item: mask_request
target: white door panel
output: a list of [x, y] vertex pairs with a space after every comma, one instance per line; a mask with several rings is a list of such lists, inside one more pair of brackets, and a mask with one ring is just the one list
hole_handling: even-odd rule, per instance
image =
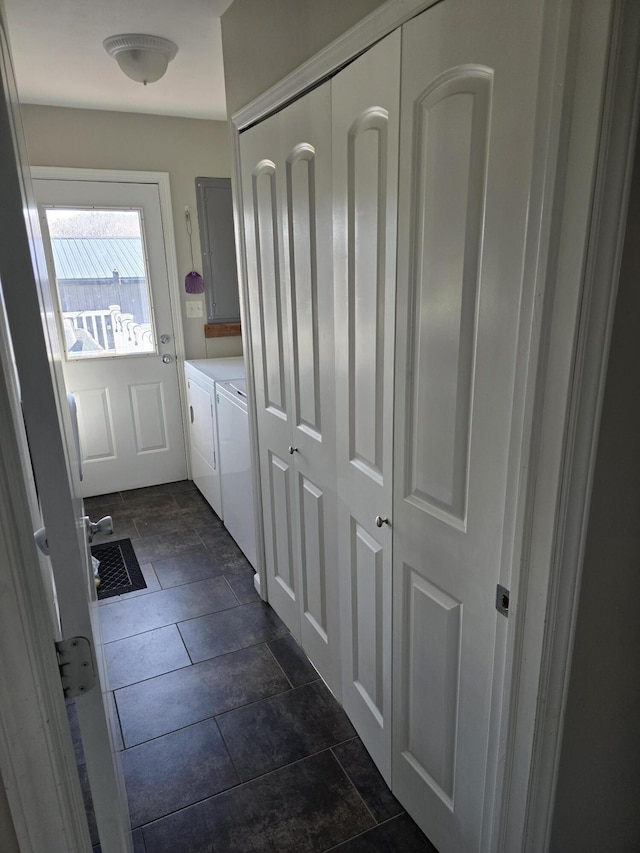
[[[63, 368], [66, 385], [77, 398], [83, 463], [83, 497], [186, 478], [186, 460], [159, 193], [158, 184], [40, 179], [34, 181], [45, 239], [50, 276], [58, 278], [58, 297], [62, 299], [62, 279], [69, 278], [67, 298], [76, 302], [71, 276], [82, 276], [82, 281], [91, 282], [94, 277], [104, 283], [90, 293], [91, 310], [59, 310], [59, 327], [67, 344]], [[147, 270], [150, 295], [148, 307], [146, 282], [139, 291], [128, 297], [140, 315], [126, 313], [123, 295], [135, 285], [120, 275], [117, 265], [123, 258], [113, 258], [115, 287], [103, 276], [112, 274], [104, 268], [106, 251], [97, 255], [92, 264], [82, 255], [72, 262], [73, 242], [53, 252], [54, 216], [66, 216], [68, 211], [96, 212], [123, 211], [139, 214], [141, 238], [139, 263]], [[79, 353], [69, 333], [72, 325], [74, 334], [82, 334], [81, 343], [94, 349]], [[108, 245], [116, 240], [103, 237], [93, 242]], [[105, 305], [117, 298], [123, 305]], [[162, 335], [168, 336], [167, 344], [160, 341]]]
[[283, 273], [288, 286], [292, 440], [296, 495], [295, 512], [297, 559], [301, 568], [301, 643], [308, 655], [337, 697], [341, 694], [339, 639], [338, 573], [336, 535], [335, 414], [335, 390], [332, 253], [331, 88], [327, 83], [281, 112], [281, 138], [283, 147], [284, 185], [282, 190], [285, 263]]
[[[284, 592], [291, 602], [297, 602], [297, 595], [299, 586], [293, 548], [293, 536], [292, 474], [289, 463], [269, 451], [269, 477], [271, 513], [273, 527], [271, 533], [273, 544], [273, 577], [276, 583]], [[297, 605], [292, 609], [294, 626], [299, 623], [299, 611]], [[277, 586], [273, 593], [277, 593]]]
[[339, 625], [335, 528], [336, 522], [334, 360], [332, 258], [330, 85], [325, 84], [241, 136], [242, 174], [259, 433], [267, 576], [270, 603], [287, 624], [336, 695], [340, 695]]
[[340, 576], [343, 704], [388, 783], [391, 777], [391, 530], [388, 522], [376, 527], [376, 516], [391, 520], [395, 266], [400, 67], [400, 34], [397, 30], [332, 79], [333, 170], [334, 180], [337, 461], [339, 505], [337, 530]]
[[300, 640], [299, 580], [294, 560], [294, 523], [291, 515], [294, 484], [288, 448], [291, 444], [289, 393], [289, 344], [286, 332], [286, 291], [281, 280], [281, 264], [280, 191], [277, 172], [282, 163], [278, 115], [241, 134], [242, 184], [251, 324], [252, 330], [260, 468], [265, 544], [265, 564], [269, 601], [296, 638]]
[[507, 471], [535, 104], [540, 18], [537, 4], [493, 1], [478, 7], [456, 0], [447, 0], [403, 26], [402, 103], [400, 171], [394, 506], [394, 718], [393, 783], [396, 794], [441, 853], [476, 849], [481, 830], [496, 633], [495, 597], [503, 546]]
[[[31, 464], [46, 532], [62, 633], [67, 640], [79, 635], [90, 640], [101, 677], [103, 658], [95, 587], [88, 552], [72, 423], [60, 363], [60, 346], [43, 252], [30, 177], [5, 32], [3, 7], [0, 3], [0, 70], [2, 74], [2, 102], [0, 106], [0, 141], [4, 155], [0, 160], [3, 224], [0, 240], [0, 273], [3, 301], [9, 328], [15, 369], [19, 380], [21, 410], [14, 412], [16, 418], [24, 418], [30, 456], [23, 459], [25, 467]], [[132, 850], [130, 826], [125, 793], [109, 725], [109, 698], [102, 690], [100, 676], [95, 687], [75, 699], [101, 848], [106, 853], [125, 853]], [[65, 797], [69, 790], [61, 781], [60, 797]], [[42, 680], [39, 688], [44, 691], [52, 688]], [[46, 764], [51, 756], [41, 755], [40, 762]], [[26, 621], [35, 617], [35, 611], [25, 614]], [[52, 625], [52, 643], [57, 632]]]

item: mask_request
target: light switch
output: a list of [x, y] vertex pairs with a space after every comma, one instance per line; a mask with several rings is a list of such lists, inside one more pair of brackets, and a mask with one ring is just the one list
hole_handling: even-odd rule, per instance
[[203, 318], [203, 303], [199, 300], [188, 300], [186, 303], [186, 314], [187, 318]]

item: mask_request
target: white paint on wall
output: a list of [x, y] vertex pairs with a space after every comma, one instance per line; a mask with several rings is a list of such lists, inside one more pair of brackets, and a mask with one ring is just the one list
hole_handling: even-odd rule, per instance
[[229, 116], [261, 94], [380, 6], [385, 0], [277, 0], [235, 0], [221, 17], [227, 112]]
[[[189, 243], [184, 217], [185, 206], [196, 211], [195, 176], [229, 177], [231, 173], [231, 157], [227, 122], [35, 105], [23, 105], [22, 112], [29, 157], [31, 165], [108, 169], [163, 171], [169, 172], [179, 279], [183, 280], [192, 267]], [[204, 318], [186, 318], [187, 293], [182, 291], [182, 311], [186, 359], [242, 354], [241, 338], [204, 340]], [[200, 249], [197, 227], [193, 228], [193, 250], [196, 269], [201, 272]]]

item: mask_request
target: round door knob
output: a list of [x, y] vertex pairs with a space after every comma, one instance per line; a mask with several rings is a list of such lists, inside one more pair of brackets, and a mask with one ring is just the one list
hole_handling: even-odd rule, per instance
[[298, 448], [293, 446], [289, 446], [288, 450], [290, 455], [292, 455], [296, 452], [298, 452]]
[[165, 364], [170, 364], [173, 360], [172, 356], [167, 354], [166, 354], [162, 356], [162, 362]]
[[377, 517], [376, 515], [375, 523], [378, 528], [380, 528], [385, 524], [389, 525], [389, 520], [388, 518], [384, 518], [379, 515]]

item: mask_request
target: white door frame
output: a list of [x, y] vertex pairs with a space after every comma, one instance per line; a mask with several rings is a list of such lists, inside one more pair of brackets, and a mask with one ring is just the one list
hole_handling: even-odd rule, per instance
[[[56, 356], [55, 341], [48, 340], [38, 321], [31, 337], [16, 321], [16, 302], [32, 318], [43, 310], [38, 288], [43, 265], [29, 220], [33, 205], [10, 53], [6, 33], [4, 4], [0, 1], [0, 155], [4, 193], [0, 205], [0, 275], [0, 428], [3, 434], [0, 450], [0, 657], [4, 682], [0, 697], [0, 770], [15, 837], [22, 852], [45, 853], [53, 848], [65, 853], [82, 853], [91, 845], [53, 641], [61, 633], [50, 604], [51, 589], [34, 546], [33, 525], [39, 515], [23, 412], [33, 428], [31, 451], [39, 457], [39, 475], [61, 484], [69, 479], [69, 462], [62, 432], [48, 433], [53, 406]], [[41, 490], [44, 509], [69, 539], [69, 548], [62, 547], [60, 534], [50, 538], [57, 550], [57, 559], [77, 561], [79, 542], [73, 488], [60, 489], [61, 501], [52, 513], [52, 489]], [[91, 636], [90, 615], [86, 606], [67, 620], [66, 631]], [[131, 850], [129, 830], [114, 801], [113, 836], [122, 849]], [[110, 797], [114, 794], [115, 770], [104, 774]], [[73, 598], [87, 594], [72, 578]], [[43, 398], [46, 416], [39, 421], [36, 411]], [[50, 465], [42, 463], [47, 448], [53, 446]], [[99, 692], [83, 697], [102, 703]], [[4, 308], [13, 303], [12, 317]], [[16, 372], [20, 364], [22, 388]]]
[[11, 355], [6, 344], [10, 339], [3, 311], [0, 321], [0, 435], [0, 659], [3, 687], [0, 693], [0, 781], [4, 786], [15, 832], [21, 853], [44, 853], [51, 848], [66, 853], [80, 853], [89, 849], [91, 844], [60, 679], [54, 641], [54, 630], [39, 561], [33, 538], [32, 513], [35, 494], [30, 471], [25, 470], [23, 461], [28, 455]]
[[[541, 387], [544, 402], [538, 411], [538, 450], [530, 479], [523, 539], [521, 579], [525, 594], [519, 619], [518, 662], [532, 659], [533, 665], [516, 673], [511, 687], [510, 728], [497, 849], [520, 849], [525, 853], [549, 849], [585, 547], [604, 393], [640, 113], [640, 4], [613, 0], [611, 17], [596, 1], [586, 12], [587, 32], [575, 72], [578, 83], [572, 105], [577, 118], [568, 149], [568, 160], [564, 182], [565, 206], [557, 225], [561, 235], [551, 283], [556, 284], [552, 318], [547, 322], [548, 341], [546, 374]], [[583, 155], [585, 121], [598, 94], [598, 62], [605, 68], [601, 118], [594, 156], [598, 161], [590, 175]], [[563, 289], [573, 274], [577, 286], [572, 304], [567, 303]], [[600, 38], [609, 17], [609, 42], [604, 46]], [[599, 25], [600, 53], [591, 39]], [[574, 240], [584, 226], [584, 242]], [[566, 388], [561, 394], [564, 373]]]
[[[584, 542], [622, 239], [625, 225], [626, 197], [635, 132], [638, 91], [637, 5], [619, 0], [545, 0], [543, 44], [538, 111], [542, 128], [536, 141], [525, 276], [529, 277], [532, 302], [524, 311], [522, 333], [532, 346], [528, 357], [521, 351], [518, 375], [522, 392], [512, 436], [510, 476], [518, 498], [515, 514], [516, 539], [506, 548], [502, 573], [511, 589], [511, 617], [499, 628], [506, 637], [495, 664], [491, 755], [486, 783], [482, 851], [545, 850], [552, 816]], [[390, 0], [318, 54], [231, 117], [231, 133], [234, 161], [233, 183], [244, 347], [250, 396], [254, 394], [248, 292], [243, 240], [244, 215], [241, 191], [239, 133], [274, 112], [327, 77], [392, 30], [433, 4], [434, 0]], [[256, 418], [251, 419], [254, 477], [259, 478]], [[262, 519], [259, 482], [254, 491]], [[607, 83], [606, 103], [598, 97]]]
[[178, 272], [174, 225], [172, 211], [169, 172], [115, 170], [41, 166], [30, 166], [31, 178], [36, 179], [122, 183], [154, 184], [158, 186], [163, 232], [175, 350], [179, 394], [181, 409], [187, 476], [191, 478], [190, 458], [187, 449], [188, 434], [187, 401], [187, 390], [184, 370], [185, 348], [181, 306], [181, 287]]

